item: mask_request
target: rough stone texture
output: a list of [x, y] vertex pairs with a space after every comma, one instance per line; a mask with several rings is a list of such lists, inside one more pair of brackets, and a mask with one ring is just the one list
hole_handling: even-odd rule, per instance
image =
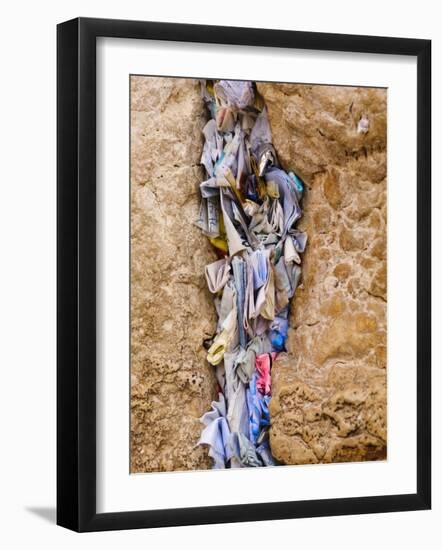
[[[309, 233], [309, 241], [303, 262], [303, 282], [295, 297], [289, 337], [289, 353], [278, 360], [273, 367], [273, 383], [271, 445], [275, 457], [285, 464], [381, 459], [386, 454], [386, 90], [341, 87], [259, 84], [268, 106], [276, 150], [285, 168], [294, 169], [307, 183], [301, 227]], [[198, 185], [204, 175], [198, 164], [202, 148], [201, 130], [207, 120], [196, 80], [131, 77], [131, 375], [131, 472], [203, 469], [212, 466], [206, 449], [194, 447], [202, 429], [198, 418], [209, 409], [217, 390], [213, 369], [206, 361], [202, 341], [213, 334], [217, 317], [203, 277], [205, 265], [216, 259], [206, 239], [192, 223], [198, 211]], [[364, 116], [369, 120], [369, 133], [357, 134], [358, 121]]]
[[[286, 464], [372, 460], [386, 458], [386, 113], [387, 90], [362, 88], [268, 84], [258, 84], [268, 106], [275, 148], [284, 167], [294, 169], [304, 180], [307, 186], [303, 206], [305, 215], [298, 226], [308, 232], [309, 242], [303, 261], [303, 281], [294, 298], [289, 334], [288, 355], [280, 357], [273, 367], [271, 444], [272, 452], [277, 459]], [[364, 134], [357, 131], [361, 117], [369, 120], [369, 131]]]
[[216, 324], [215, 310], [204, 279], [204, 266], [215, 258], [206, 239], [191, 222], [195, 219], [199, 203], [198, 186], [203, 176], [199, 163], [202, 147], [202, 131], [206, 117], [197, 82], [193, 80], [162, 78], [132, 77], [131, 82], [131, 466], [131, 472], [205, 469], [211, 465], [205, 449], [195, 447], [201, 431], [200, 416], [210, 408], [210, 402], [216, 395], [216, 384], [213, 369], [205, 360], [206, 353], [202, 346], [203, 339], [212, 335]]

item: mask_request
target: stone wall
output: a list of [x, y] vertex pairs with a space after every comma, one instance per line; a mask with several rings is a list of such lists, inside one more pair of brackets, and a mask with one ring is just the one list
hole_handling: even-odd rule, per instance
[[273, 369], [271, 446], [274, 457], [287, 464], [383, 459], [386, 455], [386, 110], [387, 91], [382, 89], [318, 86], [258, 84], [268, 106], [275, 148], [284, 167], [294, 169], [304, 180], [307, 187], [303, 204], [304, 215], [298, 227], [307, 231], [309, 240], [303, 263], [303, 281], [294, 298], [287, 356], [280, 356]]
[[210, 408], [210, 404], [217, 394], [213, 368], [205, 361], [206, 351], [202, 346], [203, 339], [213, 335], [216, 318], [214, 307], [204, 279], [204, 266], [215, 259], [207, 240], [193, 224], [199, 205], [198, 186], [204, 175], [199, 163], [202, 147], [201, 131], [206, 121], [205, 109], [200, 97], [198, 83], [193, 80], [163, 78], [131, 77], [131, 472], [182, 470], [208, 468], [211, 461], [202, 447], [194, 449], [202, 428], [198, 418]]
[[[304, 217], [299, 225], [309, 233], [309, 243], [303, 261], [303, 281], [295, 296], [289, 336], [289, 353], [278, 360], [273, 367], [273, 381], [271, 445], [274, 456], [283, 463], [293, 464], [385, 458], [386, 450], [386, 91], [360, 88], [259, 84], [269, 109], [275, 147], [284, 168], [295, 170], [305, 181]], [[213, 369], [206, 361], [202, 340], [213, 335], [216, 319], [211, 295], [207, 292], [203, 267], [216, 258], [206, 239], [192, 223], [198, 211], [198, 184], [204, 176], [199, 164], [202, 146], [201, 130], [207, 120], [196, 80], [131, 77], [131, 367], [131, 472], [203, 469], [211, 466], [204, 449], [194, 447], [202, 430], [198, 418], [208, 410], [217, 390]], [[368, 133], [358, 132], [359, 119], [368, 120]]]

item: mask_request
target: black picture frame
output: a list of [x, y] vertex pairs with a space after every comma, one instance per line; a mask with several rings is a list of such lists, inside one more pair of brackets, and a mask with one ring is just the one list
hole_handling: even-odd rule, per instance
[[[57, 228], [58, 232], [57, 247], [57, 524], [78, 532], [293, 518], [419, 510], [430, 509], [431, 502], [431, 234], [431, 40], [347, 35], [166, 23], [79, 18], [57, 25]], [[218, 506], [109, 513], [96, 513], [96, 162], [96, 37], [108, 37], [220, 44], [293, 48], [330, 51], [405, 55], [417, 58], [417, 278], [417, 473], [417, 493], [366, 497]]]

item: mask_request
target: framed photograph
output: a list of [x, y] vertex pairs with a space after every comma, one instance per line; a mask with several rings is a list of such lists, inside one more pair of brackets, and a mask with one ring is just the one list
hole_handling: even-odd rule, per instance
[[58, 41], [58, 242], [57, 523], [77, 532], [430, 509], [431, 501], [430, 211], [431, 45], [429, 40], [81, 18], [58, 25]]

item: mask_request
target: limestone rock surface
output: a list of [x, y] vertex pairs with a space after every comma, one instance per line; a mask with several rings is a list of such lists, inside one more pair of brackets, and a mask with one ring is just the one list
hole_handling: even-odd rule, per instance
[[[296, 171], [305, 181], [304, 215], [299, 225], [310, 237], [303, 259], [302, 283], [294, 297], [287, 354], [281, 355], [273, 368], [271, 445], [274, 456], [283, 464], [294, 464], [381, 459], [386, 457], [386, 221], [386, 91], [379, 89], [258, 83], [267, 104], [275, 147], [284, 168]], [[207, 411], [218, 393], [213, 368], [207, 362], [203, 341], [213, 335], [216, 323], [215, 309], [204, 278], [204, 266], [216, 258], [207, 240], [193, 224], [198, 211], [198, 186], [204, 175], [199, 163], [203, 143], [201, 132], [207, 118], [196, 80], [135, 76], [131, 78], [131, 473], [211, 468], [206, 449], [195, 446], [201, 432], [200, 416]]]
[[201, 131], [206, 121], [205, 109], [200, 96], [198, 82], [194, 80], [133, 76], [131, 80], [131, 472], [164, 471], [210, 468], [211, 461], [204, 448], [194, 448], [201, 432], [200, 416], [210, 408], [210, 403], [216, 396], [216, 385], [213, 369], [206, 361], [203, 340], [213, 334], [216, 321], [215, 309], [204, 278], [204, 266], [215, 259], [207, 240], [193, 223], [199, 206], [198, 186], [204, 175], [199, 165], [202, 147]]
[[309, 240], [303, 259], [302, 283], [295, 294], [290, 323], [288, 353], [273, 364], [271, 448], [275, 458], [286, 464], [372, 460], [386, 458], [386, 302], [387, 298], [386, 247], [386, 144], [387, 91], [383, 89], [260, 83], [258, 87], [268, 106], [274, 144], [283, 168], [295, 170], [304, 180], [307, 186], [303, 203], [304, 215], [298, 226], [308, 232]]

